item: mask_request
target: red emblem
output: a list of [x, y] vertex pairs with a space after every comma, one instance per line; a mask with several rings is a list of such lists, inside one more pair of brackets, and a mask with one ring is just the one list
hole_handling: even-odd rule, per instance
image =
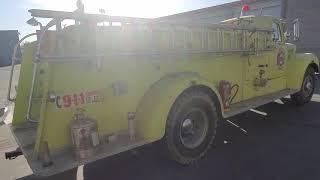
[[282, 49], [280, 49], [277, 55], [277, 66], [280, 68], [278, 69], [282, 69], [285, 63], [285, 51]]

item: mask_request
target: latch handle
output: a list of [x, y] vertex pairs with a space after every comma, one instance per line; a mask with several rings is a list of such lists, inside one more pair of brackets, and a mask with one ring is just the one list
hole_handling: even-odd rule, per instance
[[268, 67], [268, 64], [264, 64], [266, 65], [258, 65], [259, 69], [260, 68]]

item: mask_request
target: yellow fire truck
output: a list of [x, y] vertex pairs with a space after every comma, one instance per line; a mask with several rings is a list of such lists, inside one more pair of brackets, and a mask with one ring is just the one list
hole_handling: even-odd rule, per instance
[[[316, 56], [310, 53], [296, 53], [296, 45], [285, 42], [289, 39], [299, 40], [299, 21], [295, 22], [292, 36], [285, 32], [285, 23], [275, 18], [266, 16], [244, 16], [224, 21], [218, 24], [206, 24], [194, 22], [167, 22], [156, 19], [147, 19], [88, 14], [79, 11], [69, 12], [29, 9], [32, 17], [27, 23], [36, 26], [40, 25], [40, 30], [25, 37], [36, 36], [37, 40], [25, 47], [21, 67], [19, 80], [15, 97], [11, 92], [13, 71], [16, 59], [13, 54], [11, 77], [8, 93], [8, 100], [14, 102], [13, 120], [10, 126], [20, 148], [13, 152], [5, 153], [10, 160], [20, 154], [24, 155], [36, 175], [50, 175], [153, 142], [160, 140], [164, 141], [169, 155], [174, 160], [182, 164], [189, 164], [199, 160], [205, 155], [215, 138], [217, 122], [289, 95], [294, 103], [302, 105], [310, 101], [315, 87], [315, 73], [319, 71], [319, 62]], [[46, 18], [51, 20], [46, 26], [42, 26], [35, 18]], [[68, 20], [68, 26], [61, 25], [64, 20]]]

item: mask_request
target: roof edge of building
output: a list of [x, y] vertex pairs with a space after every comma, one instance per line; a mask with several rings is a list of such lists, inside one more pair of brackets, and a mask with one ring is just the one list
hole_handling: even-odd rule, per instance
[[[234, 7], [239, 6], [240, 9], [241, 1], [242, 0], [239, 0], [235, 1], [218, 5], [198, 9], [184, 12], [171, 15], [160, 17], [155, 19], [163, 19], [174, 18], [181, 17], [187, 15], [195, 14], [203, 12], [208, 11], [216, 10], [228, 7]], [[269, 0], [251, 0], [248, 4], [260, 1], [271, 1]]]

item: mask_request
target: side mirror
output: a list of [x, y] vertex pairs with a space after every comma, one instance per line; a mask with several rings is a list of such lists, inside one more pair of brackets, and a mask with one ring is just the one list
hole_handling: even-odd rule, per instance
[[300, 39], [300, 24], [301, 24], [299, 19], [295, 19], [293, 22], [293, 40], [295, 41], [299, 41]]

